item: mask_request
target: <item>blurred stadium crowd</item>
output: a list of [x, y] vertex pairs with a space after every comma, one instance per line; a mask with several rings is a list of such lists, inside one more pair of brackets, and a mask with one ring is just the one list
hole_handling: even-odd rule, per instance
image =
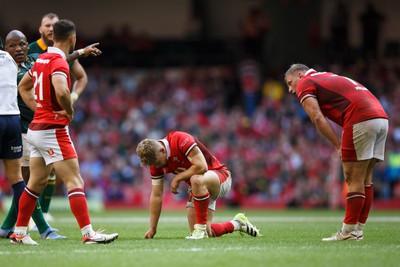
[[[233, 171], [234, 187], [228, 199], [228, 204], [237, 205], [250, 197], [261, 202], [274, 202], [292, 206], [304, 206], [323, 207], [328, 205], [329, 193], [332, 188], [332, 168], [340, 168], [337, 162], [331, 159], [337, 156], [331, 146], [317, 133], [299, 104], [296, 97], [288, 94], [282, 80], [283, 70], [277, 74], [262, 76], [261, 91], [257, 97], [254, 112], [246, 115], [245, 101], [236, 67], [231, 65], [174, 67], [158, 69], [106, 68], [97, 65], [87, 69], [89, 78], [88, 87], [77, 103], [74, 121], [69, 128], [80, 158], [82, 176], [85, 180], [88, 197], [108, 201], [118, 201], [141, 205], [149, 186], [147, 170], [143, 170], [135, 153], [136, 144], [146, 137], [161, 138], [169, 131], [180, 130], [192, 133], [205, 143], [220, 160]], [[400, 75], [397, 68], [383, 62], [366, 65], [360, 62], [346, 67], [338, 65], [315, 67], [334, 71], [363, 82], [382, 101], [391, 119], [391, 126], [387, 147], [387, 160], [378, 166], [374, 181], [377, 199], [400, 198], [400, 128], [397, 122], [400, 115], [400, 108], [396, 104], [400, 99]]]
[[[263, 201], [282, 201], [288, 205], [326, 206], [328, 202], [329, 182], [331, 169], [340, 166], [332, 166], [332, 157], [337, 156], [330, 145], [317, 133], [299, 104], [296, 97], [287, 93], [281, 75], [262, 77], [261, 93], [256, 102], [256, 108], [251, 116], [245, 113], [245, 97], [242, 91], [236, 69], [229, 66], [188, 67], [141, 71], [128, 68], [122, 69], [102, 69], [98, 67], [91, 69], [89, 87], [77, 104], [75, 122], [71, 126], [81, 162], [82, 173], [89, 185], [87, 189], [105, 193], [103, 198], [123, 200], [129, 197], [125, 191], [131, 192], [130, 187], [140, 187], [147, 176], [143, 172], [135, 153], [136, 144], [142, 139], [148, 137], [161, 138], [169, 131], [178, 129], [194, 134], [208, 146], [217, 158], [232, 170], [234, 179], [234, 189], [230, 200], [234, 205], [251, 195]], [[391, 119], [391, 126], [387, 149], [387, 160], [378, 166], [374, 181], [377, 199], [400, 198], [400, 128], [398, 124], [400, 109], [396, 104], [400, 99], [400, 82], [398, 69], [382, 63], [370, 65], [356, 64], [343, 68], [336, 66], [323, 66], [362, 82], [382, 101]]]

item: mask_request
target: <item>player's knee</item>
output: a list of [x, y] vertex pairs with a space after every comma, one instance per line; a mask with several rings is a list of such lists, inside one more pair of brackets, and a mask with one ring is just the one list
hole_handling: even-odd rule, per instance
[[19, 182], [23, 181], [23, 180], [22, 176], [18, 176], [16, 175], [17, 176], [12, 176], [8, 177], [7, 175], [7, 179], [10, 185], [13, 185]]
[[80, 178], [71, 178], [66, 181], [65, 180], [65, 184], [68, 190], [70, 190], [78, 188], [84, 189], [84, 183], [83, 179], [79, 177]]
[[199, 187], [203, 185], [202, 176], [197, 175], [193, 175], [190, 179], [190, 181], [192, 189], [198, 188]]

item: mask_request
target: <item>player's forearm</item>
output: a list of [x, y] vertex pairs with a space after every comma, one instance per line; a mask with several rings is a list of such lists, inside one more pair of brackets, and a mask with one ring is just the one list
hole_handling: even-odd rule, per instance
[[67, 56], [67, 62], [70, 62], [75, 60], [79, 58], [80, 56], [79, 52], [77, 51], [79, 50], [74, 50], [76, 51], [72, 51], [74, 52], [68, 55]]
[[31, 110], [35, 112], [36, 110], [36, 104], [34, 96], [34, 91], [33, 84], [31, 76], [27, 73], [26, 73], [18, 85], [18, 91], [21, 97], [24, 102]]
[[155, 229], [153, 230], [157, 229], [158, 223], [160, 216], [162, 208], [162, 196], [154, 196], [152, 195], [150, 199], [150, 228]]
[[57, 100], [62, 108], [68, 113], [66, 114], [73, 114], [73, 110], [70, 96], [69, 92], [67, 90], [61, 93], [56, 94]]
[[21, 91], [20, 94], [23, 101], [34, 113], [36, 110], [36, 103], [34, 98], [34, 94], [30, 91]]
[[203, 175], [206, 171], [207, 173], [207, 168], [204, 168], [204, 166], [198, 165], [192, 165], [191, 167], [183, 172], [178, 174], [176, 177], [176, 179], [180, 181], [186, 181], [190, 179], [193, 175]]
[[329, 122], [324, 118], [320, 118], [322, 119], [317, 119], [313, 122], [321, 133], [323, 135], [332, 143], [336, 150], [339, 150], [340, 148], [340, 141]]
[[80, 79], [75, 80], [74, 85], [73, 83], [72, 93], [76, 93], [79, 97], [82, 92], [83, 92], [87, 85], [88, 81], [88, 79], [86, 75], [83, 76], [79, 78]]

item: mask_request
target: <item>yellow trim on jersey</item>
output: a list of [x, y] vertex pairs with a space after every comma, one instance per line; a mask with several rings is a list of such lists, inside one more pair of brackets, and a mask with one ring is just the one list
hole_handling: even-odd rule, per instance
[[40, 40], [37, 40], [37, 43], [40, 48], [44, 51], [46, 51], [48, 47], [44, 42], [42, 39], [38, 39]]

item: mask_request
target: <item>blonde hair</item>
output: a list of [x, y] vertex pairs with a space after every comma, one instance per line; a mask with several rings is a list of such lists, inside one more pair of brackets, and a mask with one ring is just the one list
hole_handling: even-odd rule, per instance
[[141, 161], [141, 166], [147, 167], [153, 165], [155, 165], [157, 161], [157, 152], [158, 148], [157, 143], [159, 141], [152, 139], [143, 139], [138, 145], [136, 149], [137, 154], [139, 157]]

